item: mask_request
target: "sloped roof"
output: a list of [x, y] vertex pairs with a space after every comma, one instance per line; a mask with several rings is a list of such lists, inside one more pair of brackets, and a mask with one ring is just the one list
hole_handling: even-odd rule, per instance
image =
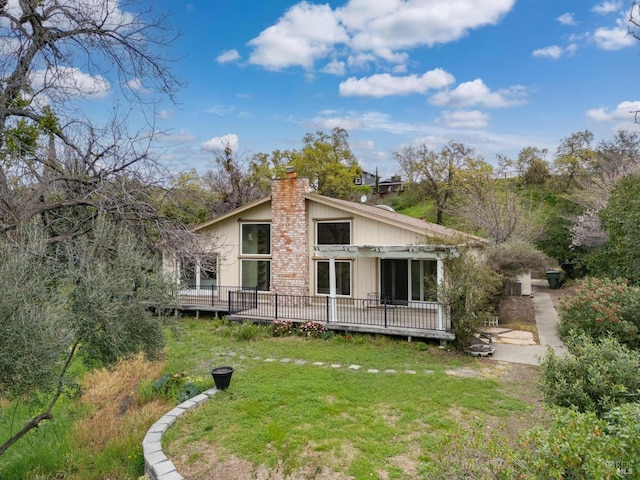
[[[306, 200], [319, 203], [374, 220], [393, 225], [399, 228], [412, 231], [420, 235], [449, 240], [457, 244], [486, 245], [490, 242], [487, 239], [412, 217], [400, 213], [369, 205], [325, 196], [313, 193], [307, 193], [303, 195]], [[250, 203], [207, 221], [193, 228], [194, 233], [224, 220], [269, 202], [272, 197], [266, 197]]]
[[487, 239], [412, 217], [382, 208], [365, 204], [333, 198], [311, 193], [303, 195], [309, 200], [330, 206], [375, 220], [402, 228], [429, 237], [436, 237], [454, 241], [460, 243], [467, 243], [477, 245], [484, 245], [490, 243]]

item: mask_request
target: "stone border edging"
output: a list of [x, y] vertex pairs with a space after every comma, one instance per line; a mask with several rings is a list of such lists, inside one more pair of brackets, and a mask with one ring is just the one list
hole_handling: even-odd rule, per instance
[[145, 474], [152, 480], [184, 480], [184, 477], [177, 471], [173, 462], [169, 460], [163, 452], [161, 442], [163, 434], [175, 423], [177, 419], [190, 409], [200, 405], [220, 391], [214, 387], [178, 405], [163, 416], [149, 428], [142, 442], [144, 461], [145, 459]]

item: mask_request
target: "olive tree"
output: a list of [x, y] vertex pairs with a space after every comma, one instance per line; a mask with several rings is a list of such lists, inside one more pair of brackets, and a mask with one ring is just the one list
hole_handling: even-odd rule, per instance
[[53, 418], [53, 409], [60, 397], [75, 380], [69, 368], [77, 358], [89, 367], [108, 366], [141, 350], [150, 356], [157, 356], [164, 344], [160, 317], [155, 313], [170, 305], [169, 288], [157, 266], [158, 260], [124, 226], [116, 226], [102, 217], [93, 222], [89, 233], [74, 238], [73, 242], [50, 243], [44, 228], [35, 221], [19, 228], [12, 239], [0, 236], [0, 398], [33, 403], [35, 414], [17, 431], [7, 437], [1, 436], [0, 455], [42, 422]]
[[[157, 134], [152, 121], [156, 99], [173, 99], [180, 83], [170, 70], [173, 33], [167, 26], [167, 18], [136, 2], [110, 0], [5, 0], [0, 1], [0, 246], [0, 397], [22, 400], [28, 398], [47, 398], [50, 402], [19, 431], [2, 440], [0, 455], [42, 421], [52, 418], [54, 406], [65, 388], [70, 366], [78, 358], [90, 366], [107, 364], [141, 349], [152, 355], [163, 345], [160, 324], [147, 307], [166, 303], [166, 289], [159, 275], [158, 248], [192, 252], [195, 239], [178, 221], [168, 221], [152, 206], [163, 176], [154, 142]], [[113, 99], [113, 108], [102, 109], [109, 114], [99, 122], [89, 116], [84, 108], [96, 99]]]

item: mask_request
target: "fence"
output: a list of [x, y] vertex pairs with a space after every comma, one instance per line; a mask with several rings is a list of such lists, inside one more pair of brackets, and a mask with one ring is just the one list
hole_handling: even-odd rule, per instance
[[186, 288], [179, 292], [179, 305], [194, 309], [201, 308], [228, 312], [230, 316], [271, 321], [280, 319], [301, 322], [308, 321], [377, 327], [444, 331], [448, 333], [451, 329], [447, 306], [438, 302], [396, 301], [387, 299], [339, 297], [333, 299], [327, 296], [300, 296], [261, 292], [254, 288], [215, 286], [217, 287]]

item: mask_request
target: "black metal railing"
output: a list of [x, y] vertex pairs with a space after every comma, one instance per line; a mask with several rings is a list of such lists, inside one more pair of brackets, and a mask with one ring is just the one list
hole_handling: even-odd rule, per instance
[[451, 331], [447, 305], [436, 302], [398, 301], [391, 299], [338, 297], [333, 299], [327, 296], [285, 295], [259, 291], [254, 288], [215, 286], [217, 287], [185, 288], [180, 290], [178, 298], [179, 305], [194, 308], [200, 306], [204, 308], [211, 306], [214, 310], [227, 311], [230, 315], [241, 316], [248, 319], [275, 320], [312, 321], [327, 323], [340, 323], [375, 327]]

